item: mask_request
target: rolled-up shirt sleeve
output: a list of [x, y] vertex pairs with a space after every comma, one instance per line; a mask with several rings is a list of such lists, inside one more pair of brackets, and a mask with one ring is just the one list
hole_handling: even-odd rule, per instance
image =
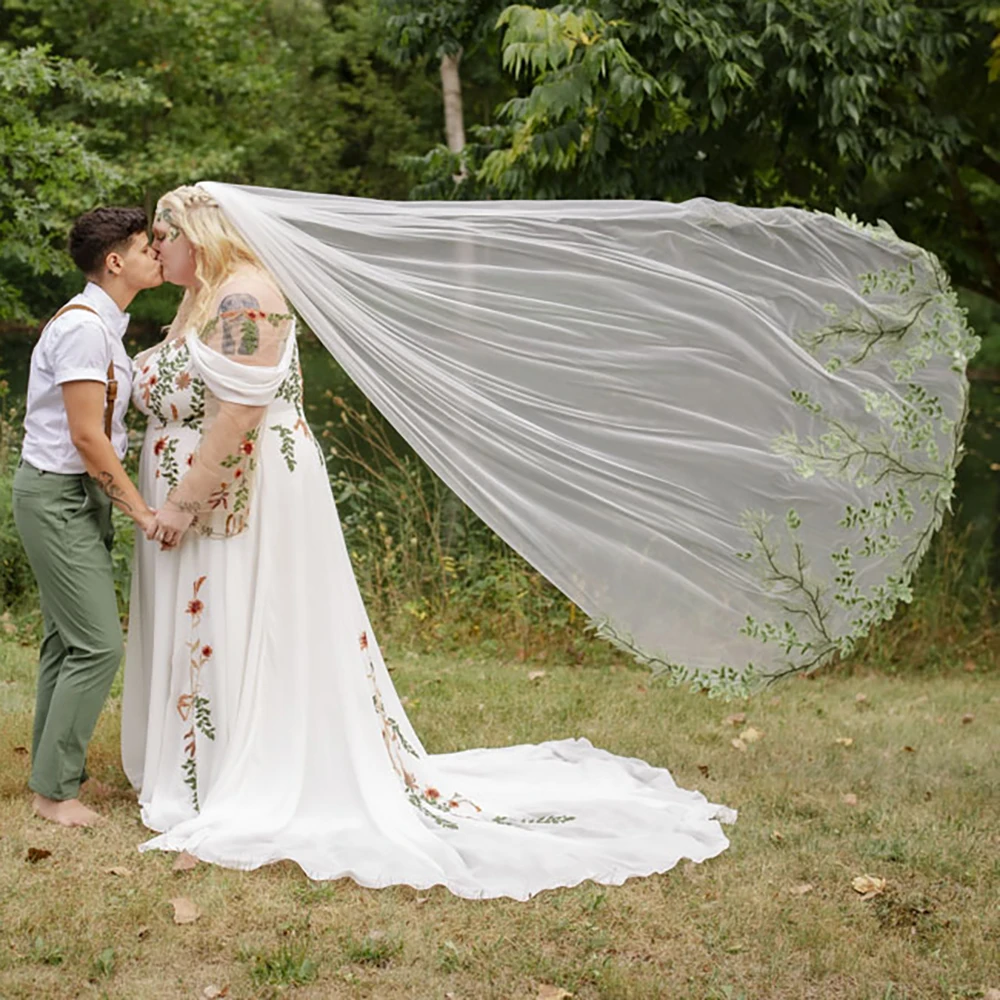
[[84, 319], [67, 326], [66, 331], [58, 331], [48, 351], [48, 360], [54, 383], [58, 385], [73, 381], [95, 381], [106, 385], [108, 365], [111, 359], [111, 349], [107, 335], [97, 321]]

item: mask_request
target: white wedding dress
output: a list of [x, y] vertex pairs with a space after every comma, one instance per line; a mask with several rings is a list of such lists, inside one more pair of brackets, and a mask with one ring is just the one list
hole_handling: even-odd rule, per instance
[[589, 880], [609, 884], [669, 869], [684, 857], [700, 863], [729, 846], [720, 825], [736, 814], [676, 785], [667, 771], [595, 748], [585, 739], [428, 755], [410, 724], [386, 670], [355, 581], [322, 457], [303, 415], [301, 373], [294, 334], [288, 337], [277, 366], [250, 366], [218, 353], [189, 332], [137, 357], [134, 402], [149, 418], [141, 459], [140, 488], [150, 505], [159, 506], [188, 467], [219, 399], [269, 407], [259, 428], [244, 437], [215, 496], [217, 531], [189, 531], [178, 550], [165, 552], [143, 538], [137, 540], [123, 706], [122, 747], [125, 772], [138, 790], [143, 822], [159, 834], [140, 848], [185, 851], [205, 861], [243, 870], [290, 858], [313, 879], [351, 878], [365, 887], [442, 885], [463, 898], [528, 897], [542, 890]]

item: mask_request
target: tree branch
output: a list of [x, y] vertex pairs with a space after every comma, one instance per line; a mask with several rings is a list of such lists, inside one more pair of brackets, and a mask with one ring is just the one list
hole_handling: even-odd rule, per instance
[[949, 161], [948, 166], [952, 192], [963, 223], [970, 231], [973, 243], [982, 257], [991, 291], [990, 298], [997, 298], [1000, 294], [1000, 258], [993, 246], [988, 229], [980, 216], [976, 213], [966, 189], [961, 180], [957, 166]]
[[996, 184], [1000, 185], [1000, 161], [997, 161], [984, 150], [980, 150], [976, 156], [970, 161], [969, 166], [981, 173], [990, 179]]

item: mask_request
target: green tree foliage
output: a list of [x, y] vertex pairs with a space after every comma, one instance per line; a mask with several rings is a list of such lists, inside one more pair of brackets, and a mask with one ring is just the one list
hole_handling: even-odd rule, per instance
[[64, 275], [72, 265], [62, 248], [70, 219], [94, 199], [108, 198], [124, 183], [125, 171], [95, 150], [103, 136], [102, 116], [128, 113], [137, 108], [149, 108], [154, 102], [145, 82], [110, 73], [97, 74], [87, 62], [53, 57], [44, 46], [12, 51], [0, 47], [0, 289], [0, 318], [26, 319], [30, 310], [23, 291], [38, 277]]
[[[700, 195], [752, 205], [790, 204], [827, 210], [838, 207], [890, 221], [903, 235], [938, 251], [960, 285], [1000, 303], [1000, 99], [988, 68], [996, 9], [954, 0], [747, 0], [599, 0], [585, 8], [512, 6], [500, 17], [505, 64], [526, 89], [500, 110], [499, 123], [474, 129], [461, 161], [437, 148], [418, 161], [422, 195], [462, 197], [634, 197], [677, 200]], [[465, 176], [449, 188], [443, 178]]]
[[[0, 141], [11, 165], [0, 185], [0, 233], [4, 238], [0, 292], [0, 320], [45, 314], [65, 293], [67, 285], [57, 277], [73, 272], [63, 247], [71, 217], [101, 202], [142, 203], [150, 210], [160, 193], [178, 184], [210, 179], [382, 197], [405, 197], [410, 182], [396, 161], [399, 154], [424, 149], [435, 139], [438, 96], [421, 74], [399, 69], [381, 54], [382, 33], [369, 0], [120, 0], [5, 0], [0, 12]], [[140, 309], [156, 303], [146, 296]]]

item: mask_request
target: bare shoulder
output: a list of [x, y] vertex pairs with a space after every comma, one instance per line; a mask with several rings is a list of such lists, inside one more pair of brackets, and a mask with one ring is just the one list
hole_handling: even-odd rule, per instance
[[238, 355], [254, 363], [272, 363], [287, 334], [291, 315], [288, 305], [280, 291], [268, 274], [248, 267], [231, 276], [220, 288], [216, 296], [212, 317], [202, 337], [223, 354]]
[[219, 314], [235, 310], [246, 310], [261, 311], [268, 314], [276, 312], [283, 313], [288, 309], [285, 299], [273, 280], [264, 272], [248, 268], [240, 271], [233, 275], [221, 286], [217, 295], [217, 310]]

